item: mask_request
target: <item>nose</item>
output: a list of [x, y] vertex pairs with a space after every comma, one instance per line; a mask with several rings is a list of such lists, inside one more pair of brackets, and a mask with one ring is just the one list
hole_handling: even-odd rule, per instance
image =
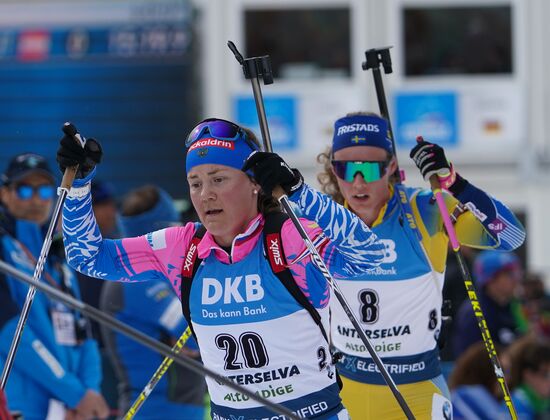
[[367, 183], [364, 179], [363, 175], [361, 173], [357, 172], [354, 177], [352, 183], [352, 185], [357, 187], [365, 185]]
[[200, 194], [200, 196], [201, 200], [205, 201], [211, 198], [213, 198], [213, 191], [208, 184], [204, 184], [202, 188]]

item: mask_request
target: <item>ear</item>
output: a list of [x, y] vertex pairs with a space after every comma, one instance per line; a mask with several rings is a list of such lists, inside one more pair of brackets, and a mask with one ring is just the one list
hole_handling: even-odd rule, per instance
[[390, 159], [390, 161], [388, 165], [387, 174], [392, 174], [396, 171], [397, 167], [397, 161], [395, 155]]
[[258, 197], [260, 192], [262, 189], [260, 185], [253, 180], [251, 179], [250, 191], [252, 196], [256, 198]]
[[261, 186], [255, 181], [256, 180], [250, 179], [252, 185], [252, 189], [253, 191], [255, 190], [259, 192], [261, 190]]
[[335, 172], [334, 167], [331, 162], [330, 166], [330, 170], [331, 172], [334, 176], [335, 177], [338, 179], [338, 177]]

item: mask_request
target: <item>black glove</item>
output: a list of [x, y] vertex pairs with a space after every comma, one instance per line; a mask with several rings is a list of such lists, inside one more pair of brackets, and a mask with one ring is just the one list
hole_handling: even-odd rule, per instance
[[425, 181], [428, 181], [431, 176], [435, 174], [440, 175], [444, 177], [450, 174], [452, 170], [451, 166], [446, 157], [443, 148], [435, 144], [426, 141], [421, 139], [410, 152], [410, 156], [420, 171]]
[[303, 177], [297, 169], [291, 169], [281, 157], [275, 153], [265, 152], [254, 152], [246, 160], [242, 169], [244, 171], [252, 170], [253, 172], [255, 181], [260, 185], [265, 194], [271, 195], [274, 187], [280, 185], [289, 197], [303, 185]]
[[420, 135], [417, 139], [417, 143], [410, 152], [410, 156], [420, 171], [425, 181], [428, 181], [431, 176], [436, 174], [442, 187], [448, 190], [455, 195], [461, 193], [467, 183], [454, 169], [452, 164], [447, 160], [443, 148], [438, 145], [425, 141]]
[[57, 152], [56, 159], [62, 172], [68, 167], [79, 165], [76, 178], [85, 178], [94, 168], [96, 164], [100, 163], [103, 153], [100, 143], [96, 140], [91, 138], [86, 141], [84, 148], [76, 141], [72, 135], [67, 134], [67, 132], [72, 132], [76, 133], [76, 129], [71, 124], [68, 130], [64, 127], [65, 134], [60, 141], [60, 146]]

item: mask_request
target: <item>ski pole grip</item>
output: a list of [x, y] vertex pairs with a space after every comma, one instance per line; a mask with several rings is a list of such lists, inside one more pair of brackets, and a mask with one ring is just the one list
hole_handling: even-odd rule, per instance
[[441, 186], [437, 174], [434, 174], [429, 177], [429, 181], [431, 189], [434, 192], [441, 189]]
[[278, 200], [282, 199], [280, 198], [286, 195], [285, 191], [284, 190], [281, 186], [277, 185], [278, 186], [275, 186], [272, 192], [272, 195]]
[[[78, 165], [66, 168], [61, 182], [60, 188], [69, 191], [72, 185], [77, 173], [78, 169]], [[78, 132], [76, 128], [73, 124], [69, 122], [65, 122], [61, 130], [67, 135], [72, 137], [81, 147], [85, 147], [85, 140]]]

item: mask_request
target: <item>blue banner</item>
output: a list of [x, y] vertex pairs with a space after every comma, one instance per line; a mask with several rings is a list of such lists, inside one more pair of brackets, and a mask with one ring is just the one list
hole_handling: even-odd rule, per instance
[[[276, 96], [271, 97], [264, 97], [264, 104], [273, 148], [275, 151], [296, 149], [298, 145], [297, 132], [296, 98], [292, 96]], [[237, 123], [253, 130], [258, 137], [258, 141], [262, 142], [261, 134], [255, 101], [252, 96], [242, 96], [234, 98], [234, 118]]]
[[395, 104], [395, 116], [394, 135], [397, 143], [407, 146], [415, 144], [417, 136], [421, 135], [428, 141], [447, 147], [455, 147], [459, 141], [457, 119], [457, 94], [453, 92], [417, 92], [413, 93], [398, 93], [394, 96]]

